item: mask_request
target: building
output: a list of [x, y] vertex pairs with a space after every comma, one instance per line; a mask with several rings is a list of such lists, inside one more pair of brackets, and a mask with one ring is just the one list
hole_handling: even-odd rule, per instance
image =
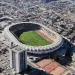
[[[23, 22], [25, 23], [21, 22], [23, 23], [19, 23], [8, 26], [4, 29], [4, 36], [8, 41], [9, 42], [11, 43], [12, 41], [14, 45], [18, 45], [25, 48], [25, 51], [26, 49], [28, 53], [33, 54], [37, 54], [35, 55], [40, 54], [45, 54], [50, 53], [57, 50], [58, 49], [63, 45], [63, 40], [61, 36], [57, 33], [49, 29], [45, 26], [41, 24], [29, 22]], [[39, 30], [40, 33], [38, 34], [44, 34], [40, 36], [44, 37], [43, 36], [48, 38], [45, 39], [49, 40], [48, 39], [53, 41], [52, 44], [47, 45], [43, 46], [32, 46], [21, 43], [18, 39], [18, 36], [22, 33], [28, 31], [36, 31], [34, 30]]]
[[[23, 49], [23, 48], [17, 46], [17, 47], [9, 49], [10, 61], [10, 67], [15, 69], [17, 73], [18, 73], [25, 70], [26, 68], [27, 70], [27, 52], [24, 50]], [[23, 50], [23, 51], [19, 51], [22, 50]]]

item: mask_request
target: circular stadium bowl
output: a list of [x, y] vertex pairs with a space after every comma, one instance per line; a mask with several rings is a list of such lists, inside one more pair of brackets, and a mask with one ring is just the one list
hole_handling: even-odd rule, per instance
[[[28, 22], [20, 22], [22, 23], [17, 23], [7, 26], [4, 30], [4, 37], [9, 40], [9, 41], [14, 43], [14, 45], [17, 45], [23, 48], [24, 48], [24, 51], [25, 49], [28, 53], [37, 54], [44, 54], [45, 52], [45, 54], [55, 51], [61, 47], [63, 43], [63, 40], [61, 36], [57, 33], [43, 25], [38, 23]], [[46, 34], [43, 32], [47, 32], [45, 33], [49, 35], [46, 37], [51, 38], [52, 41], [54, 41], [50, 44], [42, 46], [32, 46], [21, 43], [18, 38], [20, 35], [21, 34], [24, 32], [29, 31], [34, 31], [35, 30], [43, 30], [41, 31], [45, 34], [44, 35]], [[19, 50], [20, 52], [23, 50]]]

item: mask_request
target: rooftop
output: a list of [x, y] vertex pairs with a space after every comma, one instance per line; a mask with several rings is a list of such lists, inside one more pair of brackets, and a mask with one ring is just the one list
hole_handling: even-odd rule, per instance
[[64, 68], [58, 63], [53, 60], [49, 59], [44, 59], [42, 60], [37, 62], [36, 64], [41, 68], [47, 72], [54, 75], [60, 75], [67, 70]]

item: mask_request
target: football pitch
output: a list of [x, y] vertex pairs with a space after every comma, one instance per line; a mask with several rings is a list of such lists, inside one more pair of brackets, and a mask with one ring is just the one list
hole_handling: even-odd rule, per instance
[[52, 44], [37, 33], [38, 32], [32, 31], [27, 31], [29, 32], [24, 32], [20, 35], [19, 40], [20, 38], [21, 43], [28, 45], [35, 46], [42, 46]]

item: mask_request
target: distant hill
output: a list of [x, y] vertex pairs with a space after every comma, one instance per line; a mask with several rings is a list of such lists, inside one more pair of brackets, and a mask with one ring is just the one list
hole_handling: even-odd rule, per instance
[[40, 0], [43, 2], [47, 3], [53, 1], [58, 1], [56, 0]]
[[31, 1], [29, 2], [33, 1], [31, 2], [35, 1], [47, 3], [53, 1], [58, 1], [56, 0], [0, 0], [0, 3], [2, 1], [10, 3], [22, 1], [24, 2]]

